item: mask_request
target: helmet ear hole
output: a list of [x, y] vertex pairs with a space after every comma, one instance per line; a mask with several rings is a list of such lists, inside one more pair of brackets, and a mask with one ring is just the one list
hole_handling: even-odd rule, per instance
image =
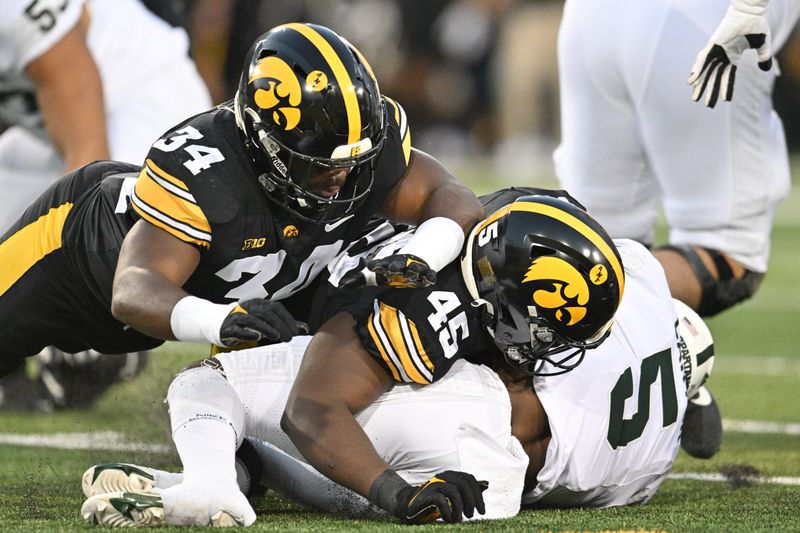
[[277, 51], [268, 49], [261, 49], [256, 59], [256, 61], [261, 60], [267, 57], [278, 54], [277, 53]]
[[550, 255], [554, 255], [557, 253], [554, 249], [539, 245], [533, 244], [530, 248], [529, 260], [530, 259], [532, 260], [538, 257], [546, 256]]

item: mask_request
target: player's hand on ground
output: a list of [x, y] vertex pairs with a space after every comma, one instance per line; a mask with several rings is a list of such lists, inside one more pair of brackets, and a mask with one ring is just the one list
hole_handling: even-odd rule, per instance
[[772, 59], [770, 31], [766, 17], [766, 7], [769, 0], [733, 0], [725, 16], [705, 47], [700, 51], [692, 68], [688, 81], [694, 88], [692, 99], [697, 102], [705, 94], [705, 105], [713, 108], [721, 96], [724, 101], [732, 100], [737, 64], [744, 51], [751, 48], [756, 50], [759, 68], [764, 71], [771, 69]]
[[220, 331], [220, 339], [225, 347], [234, 347], [243, 343], [270, 344], [289, 341], [295, 335], [308, 333], [309, 329], [305, 323], [296, 320], [280, 302], [261, 299], [243, 301], [232, 310], [223, 322]]
[[482, 492], [488, 488], [488, 482], [476, 480], [473, 475], [456, 471], [446, 471], [438, 474], [422, 485], [408, 487], [400, 491], [398, 515], [407, 522], [417, 524], [432, 522], [441, 517], [445, 522], [460, 522], [464, 516], [471, 518], [476, 510], [481, 514], [485, 514], [485, 506]]

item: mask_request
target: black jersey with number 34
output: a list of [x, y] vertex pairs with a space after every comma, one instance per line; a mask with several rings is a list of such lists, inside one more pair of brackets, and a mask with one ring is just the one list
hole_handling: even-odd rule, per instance
[[259, 184], [257, 171], [244, 148], [232, 108], [228, 103], [196, 116], [175, 127], [153, 144], [137, 182], [131, 204], [139, 216], [177, 238], [198, 248], [201, 253], [200, 263], [184, 287], [190, 293], [219, 303], [254, 298], [284, 299], [308, 286], [331, 260], [356, 237], [405, 173], [410, 155], [410, 135], [402, 108], [390, 99], [384, 97], [389, 127], [383, 149], [376, 162], [375, 180], [371, 193], [352, 215], [334, 223], [314, 224], [293, 218], [269, 200]]

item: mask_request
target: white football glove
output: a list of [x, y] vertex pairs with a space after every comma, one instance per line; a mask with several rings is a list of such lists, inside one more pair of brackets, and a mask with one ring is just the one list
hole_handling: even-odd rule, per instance
[[694, 88], [692, 99], [697, 102], [706, 91], [705, 105], [713, 108], [722, 93], [723, 100], [728, 101], [732, 99], [737, 64], [743, 52], [750, 48], [756, 49], [759, 68], [763, 71], [768, 71], [772, 66], [771, 38], [766, 16], [768, 0], [732, 0], [725, 16], [705, 47], [700, 51], [692, 68], [688, 81]]

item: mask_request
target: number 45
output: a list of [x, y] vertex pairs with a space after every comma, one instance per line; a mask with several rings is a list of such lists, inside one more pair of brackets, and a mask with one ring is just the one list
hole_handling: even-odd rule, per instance
[[466, 314], [463, 310], [455, 316], [448, 320], [447, 314], [460, 308], [460, 303], [455, 293], [444, 291], [433, 291], [427, 298], [434, 308], [434, 312], [427, 317], [431, 327], [439, 333], [439, 339], [446, 358], [450, 359], [455, 355], [458, 349], [458, 342], [470, 336]]
[[[204, 170], [209, 168], [211, 164], [218, 162], [223, 161], [224, 157], [219, 149], [197, 144], [191, 144], [182, 148], [193, 158], [183, 163], [186, 168], [195, 175]], [[166, 137], [160, 139], [153, 144], [153, 147], [165, 152], [172, 152], [184, 146], [188, 140], [198, 140], [204, 137], [195, 127], [187, 126], [171, 133]]]

